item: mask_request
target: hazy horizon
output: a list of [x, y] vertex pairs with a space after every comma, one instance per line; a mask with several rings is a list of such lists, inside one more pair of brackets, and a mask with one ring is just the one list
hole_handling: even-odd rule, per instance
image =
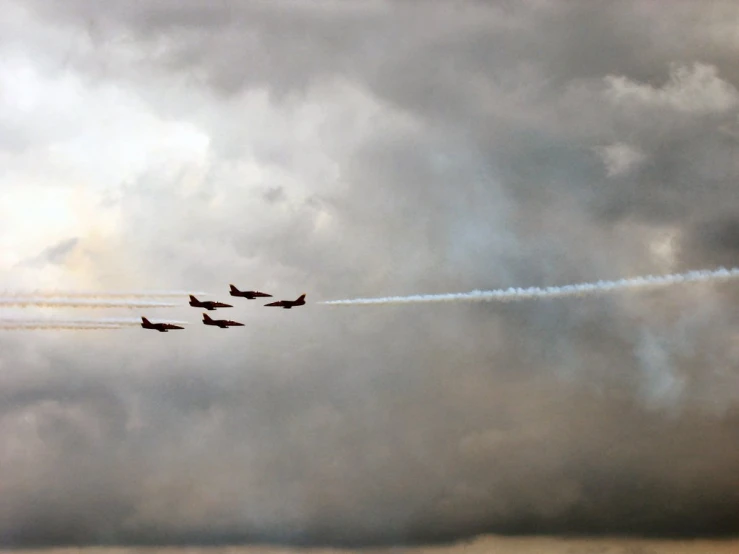
[[[537, 554], [541, 552], [554, 554], [734, 554], [739, 546], [739, 540], [693, 540], [689, 541], [625, 539], [542, 537], [508, 537], [480, 536], [473, 539], [461, 541], [455, 544], [400, 547], [350, 549], [340, 548], [310, 547], [301, 548], [271, 545], [243, 546], [179, 547], [85, 547], [86, 552], [105, 554], [144, 554], [156, 552], [185, 552], [192, 554], [348, 554], [354, 553], [371, 554], [479, 554], [491, 552], [503, 552], [515, 554]], [[23, 549], [24, 554], [66, 554], [80, 550], [71, 548], [55, 547], [42, 549]], [[0, 554], [9, 554], [18, 550], [0, 550]]]

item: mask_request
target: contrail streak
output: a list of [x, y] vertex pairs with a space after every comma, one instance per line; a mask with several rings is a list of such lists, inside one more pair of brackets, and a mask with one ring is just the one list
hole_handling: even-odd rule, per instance
[[207, 296], [213, 296], [213, 294], [205, 292], [181, 291], [172, 290], [170, 291], [79, 291], [49, 290], [34, 290], [32, 291], [0, 291], [0, 298], [27, 298], [31, 297], [46, 298], [81, 298], [94, 299], [117, 298], [154, 298], [187, 297], [188, 295]]
[[398, 304], [428, 302], [489, 301], [507, 302], [541, 298], [556, 298], [572, 296], [581, 297], [613, 291], [660, 287], [695, 282], [707, 282], [728, 281], [739, 277], [739, 268], [719, 268], [715, 270], [699, 270], [682, 273], [657, 276], [653, 275], [621, 279], [614, 281], [601, 281], [560, 286], [497, 289], [493, 290], [479, 290], [463, 293], [436, 294], [338, 300], [318, 302], [322, 304], [335, 305], [380, 304]]
[[90, 299], [77, 299], [17, 297], [0, 297], [0, 307], [27, 307], [31, 306], [42, 307], [59, 307], [82, 308], [145, 308], [168, 307], [175, 307], [179, 304], [148, 301], [122, 300], [115, 300], [105, 301]]

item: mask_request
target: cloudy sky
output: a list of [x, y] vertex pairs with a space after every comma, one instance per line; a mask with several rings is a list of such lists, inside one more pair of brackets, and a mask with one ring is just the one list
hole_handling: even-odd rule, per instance
[[[329, 299], [551, 285], [739, 265], [739, 6], [732, 0], [545, 1], [476, 2], [239, 0], [0, 0], [0, 290], [202, 289], [225, 301], [229, 282], [291, 299], [306, 291], [308, 306], [287, 312], [240, 299], [217, 315], [245, 322], [246, 327], [224, 331], [200, 326], [200, 311], [186, 306], [152, 310], [46, 311], [47, 316], [176, 318], [192, 322], [187, 330], [164, 334], [135, 329], [75, 332], [7, 331], [0, 335], [0, 542], [3, 546], [270, 543], [287, 547], [407, 546], [409, 551], [451, 541], [450, 553], [482, 534], [714, 539], [739, 533], [739, 322], [736, 284], [698, 284], [647, 292], [505, 304], [478, 303], [347, 307], [316, 304]], [[3, 317], [39, 317], [37, 312], [4, 309]]]

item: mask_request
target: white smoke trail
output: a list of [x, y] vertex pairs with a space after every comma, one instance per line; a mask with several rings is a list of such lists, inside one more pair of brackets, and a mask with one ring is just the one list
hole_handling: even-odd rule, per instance
[[556, 298], [572, 296], [580, 297], [620, 290], [632, 290], [644, 288], [660, 287], [693, 282], [724, 281], [739, 278], [739, 268], [719, 268], [715, 270], [700, 270], [677, 274], [670, 274], [658, 276], [651, 275], [632, 278], [626, 278], [613, 281], [603, 281], [559, 286], [499, 289], [486, 291], [479, 290], [463, 293], [436, 294], [338, 300], [318, 302], [322, 304], [335, 305], [380, 304], [398, 304], [428, 302], [483, 301], [511, 302], [537, 298]]
[[0, 320], [0, 330], [113, 330], [122, 329], [124, 326], [108, 323], [77, 322], [46, 320]]
[[212, 293], [203, 292], [181, 291], [172, 290], [168, 291], [75, 291], [53, 290], [35, 290], [31, 291], [0, 291], [0, 298], [27, 298], [31, 297], [46, 298], [79, 298], [94, 299], [117, 298], [159, 298], [182, 297], [186, 298], [190, 295], [203, 296], [213, 296]]
[[17, 324], [9, 325], [11, 324], [0, 324], [0, 331], [37, 330], [118, 330], [122, 328], [118, 326], [88, 326], [66, 325], [39, 325]]
[[[0, 319], [0, 330], [39, 330], [43, 329], [52, 330], [89, 330], [120, 329], [140, 326], [142, 320], [130, 318], [105, 318], [103, 319]], [[166, 322], [178, 325], [185, 325], [190, 323], [185, 321], [168, 321]]]
[[[125, 327], [139, 327], [143, 320], [136, 318], [122, 318], [118, 319], [112, 318], [107, 319], [88, 320], [89, 323], [98, 323], [108, 325], [115, 325], [122, 328]], [[150, 319], [150, 323], [166, 323], [178, 325], [189, 325], [191, 322], [178, 320], [172, 320], [160, 321], [156, 319]], [[83, 319], [78, 321], [84, 321]]]
[[[31, 318], [0, 318], [0, 323], [25, 323], [40, 324], [47, 323], [54, 324], [58, 323], [63, 324], [96, 325], [133, 326], [138, 326], [143, 321], [139, 318], [76, 318], [72, 319], [64, 318], [39, 318], [35, 319]], [[172, 320], [167, 320], [162, 322], [182, 325], [190, 323], [186, 321]], [[150, 322], [155, 323], [160, 322], [153, 318]]]
[[148, 301], [122, 300], [115, 300], [105, 301], [82, 298], [78, 299], [18, 297], [0, 297], [0, 307], [28, 307], [32, 306], [41, 307], [59, 307], [82, 308], [142, 308], [175, 307], [179, 304]]

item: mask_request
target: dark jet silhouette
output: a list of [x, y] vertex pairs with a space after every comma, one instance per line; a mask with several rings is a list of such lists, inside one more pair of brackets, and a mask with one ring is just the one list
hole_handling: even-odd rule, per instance
[[257, 291], [241, 291], [236, 287], [232, 283], [230, 286], [230, 295], [236, 297], [243, 297], [247, 299], [254, 299], [258, 297], [272, 297], [272, 295], [264, 293]]
[[207, 325], [216, 326], [222, 328], [226, 328], [230, 326], [243, 326], [245, 324], [229, 320], [214, 320], [209, 317], [207, 313], [203, 313], [203, 324]]
[[265, 307], [281, 307], [285, 309], [290, 309], [295, 306], [301, 306], [305, 304], [305, 300], [306, 294], [304, 293], [299, 297], [295, 300], [283, 300], [266, 304]]
[[147, 318], [143, 317], [142, 318], [141, 328], [148, 329], [156, 330], [160, 332], [168, 332], [168, 330], [179, 329], [184, 329], [184, 327], [179, 326], [171, 324], [163, 323], [151, 323]]
[[201, 301], [192, 295], [189, 296], [190, 300], [189, 305], [193, 307], [204, 308], [208, 310], [214, 310], [219, 307], [221, 308], [234, 307], [224, 303], [212, 301]]

